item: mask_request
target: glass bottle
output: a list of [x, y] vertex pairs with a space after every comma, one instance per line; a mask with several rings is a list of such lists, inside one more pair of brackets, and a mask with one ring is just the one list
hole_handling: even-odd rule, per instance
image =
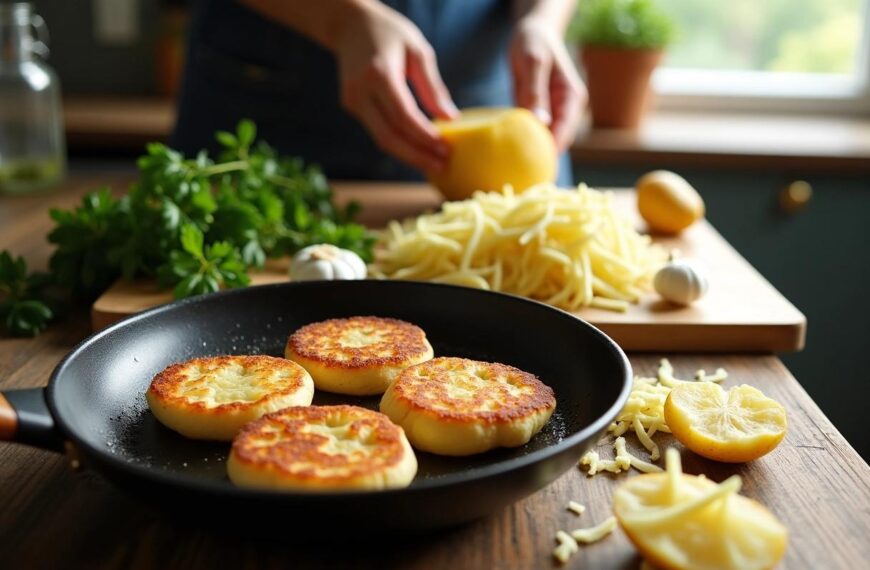
[[20, 2], [0, 5], [0, 192], [19, 193], [51, 187], [62, 179], [65, 169], [65, 154], [59, 81], [54, 71], [44, 61], [48, 54], [48, 34], [43, 19], [34, 12], [32, 3]]

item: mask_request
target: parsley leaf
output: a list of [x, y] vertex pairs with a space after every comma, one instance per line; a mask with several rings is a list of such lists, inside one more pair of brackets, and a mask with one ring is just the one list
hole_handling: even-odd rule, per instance
[[375, 238], [366, 228], [352, 222], [359, 205], [337, 208], [325, 176], [317, 166], [304, 164], [300, 159], [280, 156], [269, 144], [256, 140], [257, 130], [252, 121], [242, 120], [234, 132], [218, 131], [215, 136], [223, 149], [213, 159], [204, 150], [191, 159], [161, 143], [150, 143], [137, 163], [141, 175], [125, 195], [117, 196], [106, 188], [88, 194], [73, 209], [53, 209], [49, 213], [56, 224], [48, 239], [56, 248], [49, 262], [50, 274], [32, 282], [20, 257], [15, 259], [6, 251], [0, 261], [0, 316], [12, 334], [37, 334], [61, 307], [52, 296], [59, 292], [69, 301], [93, 299], [118, 278], [157, 278], [160, 285], [172, 289], [177, 299], [248, 284], [248, 269], [263, 266], [267, 257], [289, 256], [304, 246], [325, 242], [357, 252], [364, 260], [371, 260]]
[[163, 286], [174, 285], [174, 295], [179, 298], [214, 292], [224, 287], [230, 288], [243, 286], [249, 283], [245, 265], [238, 250], [228, 242], [224, 241], [204, 246], [204, 234], [194, 224], [187, 224], [182, 227], [180, 234], [181, 250], [173, 250], [167, 262], [158, 269], [158, 282]]
[[38, 298], [38, 292], [41, 287], [41, 274], [28, 275], [26, 263], [22, 257], [13, 258], [9, 252], [4, 251], [0, 253], [0, 323], [11, 336], [34, 336], [46, 328], [54, 314], [47, 304]]

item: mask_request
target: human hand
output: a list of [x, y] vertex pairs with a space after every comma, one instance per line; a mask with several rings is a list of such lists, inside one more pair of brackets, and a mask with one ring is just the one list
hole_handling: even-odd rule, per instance
[[417, 27], [402, 15], [378, 3], [358, 5], [359, 13], [349, 18], [345, 27], [335, 40], [334, 51], [338, 61], [342, 106], [362, 123], [382, 150], [423, 171], [437, 172], [445, 167], [450, 149], [436, 131], [432, 123], [417, 105], [408, 84], [412, 85], [423, 106], [431, 115], [441, 118], [453, 118], [459, 115], [438, 70], [434, 50]]
[[587, 100], [586, 88], [580, 79], [557, 29], [541, 18], [529, 16], [519, 20], [515, 28], [510, 47], [510, 57], [513, 74], [515, 96], [518, 105], [532, 110], [550, 129], [560, 152], [566, 149], [572, 142], [578, 128], [581, 111]]

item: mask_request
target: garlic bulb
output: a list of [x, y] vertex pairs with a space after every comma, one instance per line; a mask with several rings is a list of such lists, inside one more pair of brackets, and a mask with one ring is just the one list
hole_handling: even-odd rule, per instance
[[320, 280], [345, 280], [364, 279], [367, 273], [366, 266], [363, 261], [356, 253], [327, 244], [319, 244], [304, 248], [294, 255], [290, 264], [290, 278], [295, 281]]
[[664, 299], [680, 305], [688, 305], [705, 294], [709, 286], [707, 277], [699, 268], [685, 261], [679, 260], [668, 263], [657, 272], [654, 278], [654, 288]]

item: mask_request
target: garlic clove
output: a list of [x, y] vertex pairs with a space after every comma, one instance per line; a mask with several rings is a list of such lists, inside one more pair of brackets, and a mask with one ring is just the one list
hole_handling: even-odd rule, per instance
[[295, 254], [291, 260], [289, 271], [291, 278], [296, 281], [317, 280], [343, 280], [362, 279], [366, 277], [367, 269], [364, 262], [355, 252], [339, 248], [329, 244], [318, 244], [304, 248]]
[[339, 259], [341, 256], [341, 250], [333, 245], [327, 244], [317, 244], [319, 245], [310, 246], [302, 250], [303, 254], [303, 257], [313, 260], [331, 261]]
[[291, 278], [296, 281], [327, 280], [334, 279], [334, 275], [333, 262], [322, 260], [312, 260], [303, 264], [299, 264], [291, 270]]
[[343, 258], [344, 261], [349, 265], [353, 275], [347, 279], [365, 279], [367, 276], [367, 266], [360, 256], [351, 251], [347, 251]]
[[653, 284], [656, 291], [665, 299], [679, 305], [688, 305], [700, 298], [706, 293], [709, 287], [709, 282], [704, 271], [695, 265], [683, 260], [669, 262], [656, 273]]
[[357, 279], [358, 274], [350, 264], [349, 264], [347, 259], [337, 259], [332, 262], [332, 267], [334, 271], [333, 279], [346, 280], [352, 280]]

